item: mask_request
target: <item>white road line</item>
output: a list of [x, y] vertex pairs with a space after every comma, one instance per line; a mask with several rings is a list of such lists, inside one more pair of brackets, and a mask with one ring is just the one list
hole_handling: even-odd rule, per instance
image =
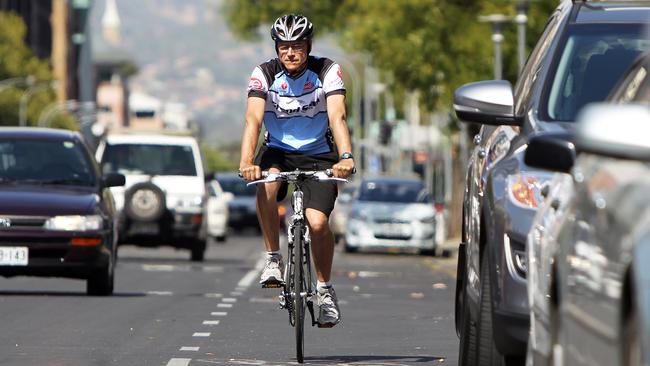
[[229, 295], [234, 296], [240, 296], [244, 293], [240, 291], [233, 291], [229, 293], [231, 294]]
[[223, 297], [222, 302], [227, 303], [233, 303], [237, 302], [237, 299], [235, 298], [224, 298]]
[[246, 291], [247, 288], [245, 287], [239, 287], [239, 286], [235, 288], [235, 291], [243, 293], [245, 291]]
[[204, 320], [202, 324], [205, 325], [217, 325], [221, 322], [218, 320]]
[[227, 312], [211, 312], [211, 316], [227, 316]]
[[196, 332], [191, 336], [196, 337], [210, 337], [211, 333], [209, 332]]
[[172, 358], [167, 364], [166, 366], [188, 366], [191, 360], [190, 358]]
[[148, 291], [147, 294], [148, 295], [166, 296], [172, 296], [173, 294], [173, 292], [169, 291]]
[[260, 258], [256, 264], [254, 269], [251, 270], [238, 282], [237, 287], [241, 287], [246, 288], [250, 287], [250, 286], [256, 278], [259, 272], [264, 268], [265, 260], [264, 258]]
[[222, 294], [220, 293], [206, 293], [204, 296], [207, 298], [221, 298], [222, 296]]
[[233, 304], [221, 303], [217, 304], [217, 307], [220, 308], [232, 308], [233, 306]]
[[180, 348], [180, 351], [192, 351], [194, 352], [199, 351], [200, 347], [194, 347], [184, 346]]

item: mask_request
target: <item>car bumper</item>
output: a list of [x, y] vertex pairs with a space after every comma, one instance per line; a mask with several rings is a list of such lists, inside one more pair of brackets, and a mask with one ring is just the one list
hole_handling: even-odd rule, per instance
[[150, 222], [141, 222], [128, 219], [123, 213], [120, 216], [120, 229], [121, 227], [120, 240], [123, 242], [133, 242], [145, 244], [169, 244], [173, 239], [184, 238], [199, 238], [204, 217], [201, 211], [195, 211], [175, 212], [167, 211], [158, 221]]
[[[21, 234], [5, 235], [0, 236], [0, 247], [26, 247], [28, 251], [27, 265], [0, 265], [0, 276], [10, 277], [19, 275], [64, 277], [77, 278], [86, 278], [109, 265], [113, 254], [109, 233], [82, 234], [68, 233], [61, 234], [49, 233], [30, 233], [26, 232]], [[83, 238], [98, 240], [100, 244], [88, 246], [79, 246], [71, 244], [73, 238]]]
[[424, 250], [432, 250], [436, 248], [435, 233], [433, 229], [427, 230], [415, 230], [409, 235], [388, 235], [374, 231], [365, 226], [360, 226], [356, 228], [348, 226], [345, 236], [346, 247], [362, 250], [378, 250], [404, 252], [416, 252]]

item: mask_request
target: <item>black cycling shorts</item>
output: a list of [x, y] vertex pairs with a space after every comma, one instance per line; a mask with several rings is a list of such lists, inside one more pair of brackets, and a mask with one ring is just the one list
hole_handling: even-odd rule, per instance
[[[255, 165], [259, 165], [262, 170], [267, 170], [271, 168], [276, 168], [282, 171], [289, 171], [297, 169], [304, 170], [323, 170], [331, 168], [334, 164], [338, 162], [338, 154], [333, 151], [326, 153], [314, 155], [309, 155], [296, 152], [291, 152], [266, 146], [262, 146], [255, 159]], [[333, 182], [327, 182], [307, 181], [303, 186], [303, 204], [305, 208], [311, 208], [323, 212], [328, 218], [334, 207], [335, 201], [337, 197], [337, 185]], [[283, 194], [278, 194], [283, 197], [286, 193], [286, 188], [282, 188]]]

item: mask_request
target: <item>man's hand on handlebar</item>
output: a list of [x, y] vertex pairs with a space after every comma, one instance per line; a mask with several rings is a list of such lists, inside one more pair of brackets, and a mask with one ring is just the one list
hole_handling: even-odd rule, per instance
[[251, 165], [241, 165], [239, 171], [240, 176], [246, 180], [250, 181], [259, 179], [262, 177], [261, 173], [261, 169], [259, 166], [250, 164]]
[[355, 170], [355, 165], [353, 159], [342, 159], [337, 163], [332, 166], [332, 170], [335, 178], [346, 178], [355, 173], [356, 169]]

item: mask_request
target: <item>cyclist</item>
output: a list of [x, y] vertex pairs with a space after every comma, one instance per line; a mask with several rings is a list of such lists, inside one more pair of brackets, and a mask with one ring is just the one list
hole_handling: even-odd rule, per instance
[[[303, 15], [288, 14], [277, 19], [271, 27], [271, 37], [274, 41], [277, 57], [257, 66], [252, 73], [248, 87], [246, 119], [241, 148], [240, 172], [246, 180], [261, 179], [261, 171], [320, 170], [331, 168], [335, 177], [346, 178], [353, 172], [354, 166], [349, 133], [346, 122], [345, 99], [345, 89], [340, 66], [329, 59], [309, 55], [312, 47], [313, 24]], [[340, 321], [340, 312], [336, 295], [330, 281], [334, 247], [334, 239], [329, 227], [329, 219], [337, 194], [337, 186], [332, 182], [309, 181], [303, 186], [305, 214], [311, 233], [313, 257], [317, 276], [318, 327], [332, 327]], [[281, 187], [280, 183], [258, 185], [257, 198], [258, 217], [267, 251], [266, 262], [260, 281], [263, 287], [276, 287], [282, 283], [284, 266], [279, 249], [279, 220], [276, 200]], [[266, 129], [265, 140], [256, 156], [255, 152], [263, 123]]]

